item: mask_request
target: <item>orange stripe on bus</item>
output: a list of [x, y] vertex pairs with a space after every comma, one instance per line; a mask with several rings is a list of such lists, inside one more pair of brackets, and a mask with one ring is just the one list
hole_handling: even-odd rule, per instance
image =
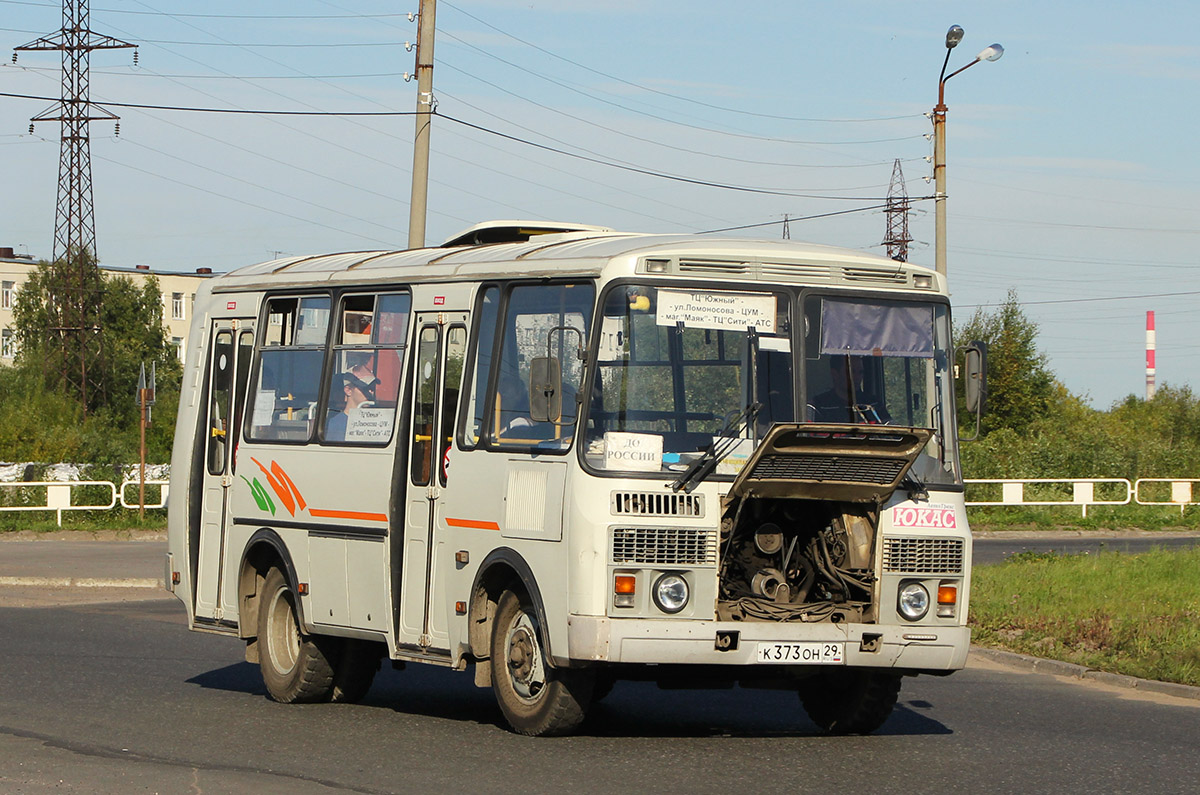
[[498, 531], [500, 528], [497, 522], [447, 518], [446, 521], [447, 525], [452, 527], [473, 529], [492, 530]]
[[315, 509], [310, 509], [309, 513], [314, 517], [346, 519], [352, 519], [387, 522], [388, 518], [386, 514], [365, 512]]

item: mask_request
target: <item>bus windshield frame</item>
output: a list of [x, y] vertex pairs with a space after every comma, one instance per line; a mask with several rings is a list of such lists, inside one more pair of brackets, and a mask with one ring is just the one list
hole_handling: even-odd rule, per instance
[[[675, 479], [728, 431], [730, 420], [744, 414], [736, 442], [721, 442], [727, 454], [712, 476], [720, 480], [732, 479], [772, 424], [793, 422], [875, 424], [932, 429], [933, 436], [911, 471], [917, 479], [932, 486], [962, 487], [955, 430], [949, 308], [945, 298], [761, 286], [680, 284], [626, 280], [608, 285], [598, 305], [590, 380], [584, 401], [579, 453], [583, 468], [595, 475]], [[831, 410], [834, 397], [844, 406], [840, 412]]]

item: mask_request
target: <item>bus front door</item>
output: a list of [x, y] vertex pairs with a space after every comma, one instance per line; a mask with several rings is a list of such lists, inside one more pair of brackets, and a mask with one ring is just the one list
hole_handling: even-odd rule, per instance
[[407, 487], [403, 549], [400, 621], [400, 645], [437, 654], [448, 653], [448, 617], [443, 584], [438, 574], [443, 556], [438, 530], [444, 519], [441, 515], [441, 498], [448, 479], [448, 456], [452, 446], [467, 343], [467, 314], [460, 312], [418, 313], [415, 325], [416, 345], [411, 398]]
[[197, 617], [219, 620], [228, 612], [236, 611], [236, 588], [224, 588], [227, 525], [229, 520], [229, 493], [234, 477], [236, 447], [242, 424], [243, 408], [253, 346], [253, 320], [222, 319], [212, 322], [207, 369], [205, 403], [203, 480], [200, 530], [191, 550], [195, 564], [194, 612]]

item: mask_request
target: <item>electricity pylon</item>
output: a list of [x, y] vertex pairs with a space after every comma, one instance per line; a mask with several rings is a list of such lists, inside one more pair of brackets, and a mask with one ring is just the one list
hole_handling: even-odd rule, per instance
[[61, 345], [63, 378], [75, 387], [86, 412], [91, 387], [100, 383], [88, 370], [100, 361], [103, 349], [97, 265], [89, 133], [89, 123], [94, 120], [117, 121], [118, 116], [90, 101], [89, 52], [100, 49], [132, 48], [137, 46], [109, 36], [97, 34], [89, 29], [89, 0], [62, 0], [62, 29], [14, 49], [14, 62], [19, 51], [57, 50], [62, 52], [61, 101], [31, 118], [30, 128], [39, 121], [59, 121], [61, 131], [59, 173], [53, 253], [55, 268], [64, 268], [61, 293], [50, 296], [51, 327]]

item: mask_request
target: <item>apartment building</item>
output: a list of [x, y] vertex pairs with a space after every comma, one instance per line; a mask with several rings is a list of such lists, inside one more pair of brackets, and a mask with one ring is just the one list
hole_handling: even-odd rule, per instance
[[[157, 278], [162, 297], [164, 323], [171, 341], [181, 358], [186, 347], [195, 294], [201, 281], [213, 276], [211, 269], [202, 267], [193, 273], [185, 273], [153, 270], [150, 266], [118, 267], [101, 265], [100, 269], [107, 274], [127, 276], [135, 281], [153, 276]], [[13, 326], [13, 306], [21, 286], [36, 268], [38, 263], [30, 256], [16, 254], [12, 247], [0, 247], [0, 365], [11, 364], [16, 356], [16, 341]]]

